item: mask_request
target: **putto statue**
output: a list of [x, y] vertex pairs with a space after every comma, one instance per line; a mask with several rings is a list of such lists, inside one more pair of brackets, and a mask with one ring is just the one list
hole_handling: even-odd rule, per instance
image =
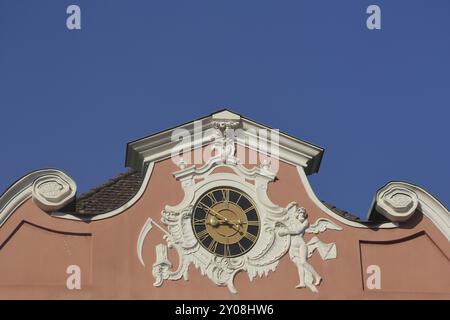
[[289, 255], [292, 261], [298, 267], [299, 283], [295, 288], [302, 288], [307, 287], [314, 292], [318, 292], [317, 287], [320, 283], [322, 278], [310, 263], [308, 263], [308, 259], [313, 253], [315, 249], [318, 249], [319, 253], [323, 260], [334, 259], [337, 255], [336, 245], [334, 243], [328, 244], [322, 243], [317, 237], [313, 237], [307, 244], [304, 239], [305, 232], [317, 234], [326, 230], [326, 229], [341, 230], [341, 228], [330, 221], [326, 219], [320, 218], [314, 224], [310, 226], [305, 208], [294, 205], [290, 207], [288, 205], [288, 219], [287, 223], [282, 223], [278, 224], [279, 228], [278, 236], [289, 236], [290, 240]]

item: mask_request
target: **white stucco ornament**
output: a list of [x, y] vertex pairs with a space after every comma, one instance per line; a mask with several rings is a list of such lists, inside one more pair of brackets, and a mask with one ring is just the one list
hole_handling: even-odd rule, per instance
[[76, 192], [76, 185], [72, 179], [63, 173], [55, 174], [44, 175], [38, 178], [33, 182], [32, 189], [32, 198], [34, 203], [43, 210], [48, 212], [60, 209], [69, 203], [74, 199]]
[[[234, 277], [239, 272], [246, 272], [252, 282], [256, 277], [268, 276], [270, 271], [275, 271], [281, 258], [287, 253], [298, 269], [299, 277], [298, 289], [306, 287], [315, 293], [322, 279], [308, 260], [316, 250], [324, 260], [337, 258], [337, 249], [334, 243], [324, 244], [315, 236], [307, 243], [304, 238], [305, 233], [317, 234], [328, 229], [343, 230], [331, 221], [322, 217], [310, 226], [305, 209], [292, 202], [283, 208], [271, 202], [267, 194], [267, 184], [275, 179], [275, 174], [270, 171], [270, 164], [266, 162], [250, 169], [240, 164], [234, 153], [235, 147], [224, 136], [219, 134], [214, 142], [214, 147], [219, 152], [202, 167], [182, 165], [173, 176], [180, 182], [185, 194], [183, 199], [177, 206], [166, 206], [161, 215], [163, 226], [150, 218], [144, 223], [137, 242], [137, 254], [141, 264], [145, 265], [142, 255], [144, 240], [154, 225], [163, 232], [166, 244], [157, 244], [156, 249], [156, 260], [153, 265], [154, 286], [160, 287], [166, 280], [189, 279], [189, 265], [194, 265], [205, 276], [218, 286], [226, 286], [233, 293], [237, 293], [234, 283]], [[259, 236], [251, 249], [240, 256], [232, 257], [217, 256], [204, 248], [196, 237], [192, 225], [193, 209], [199, 198], [208, 191], [218, 187], [228, 187], [238, 189], [250, 196], [256, 205], [260, 221]], [[179, 257], [179, 263], [176, 270], [172, 270], [172, 265], [168, 257], [168, 249], [175, 249]], [[233, 173], [214, 172], [216, 168], [224, 168], [231, 169]], [[225, 128], [228, 126], [221, 121], [221, 127]]]
[[400, 186], [391, 185], [379, 191], [377, 195], [377, 200], [376, 204], [379, 211], [391, 221], [398, 222], [405, 221], [410, 218], [417, 208], [419, 203], [417, 195], [414, 191]]

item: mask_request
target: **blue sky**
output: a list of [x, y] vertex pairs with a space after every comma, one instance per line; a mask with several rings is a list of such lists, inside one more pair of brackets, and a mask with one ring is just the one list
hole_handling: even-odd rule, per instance
[[[360, 216], [365, 216], [376, 190], [390, 180], [404, 180], [421, 186], [437, 197], [448, 208], [450, 204], [450, 147], [448, 126], [450, 111], [450, 2], [446, 0], [401, 0], [391, 1], [337, 0], [323, 1], [210, 0], [172, 1], [54, 0], [26, 1], [0, 0], [0, 96], [1, 122], [0, 193], [24, 174], [39, 168], [54, 167], [62, 169], [75, 179], [80, 193], [125, 170], [124, 166], [126, 142], [199, 117], [225, 106], [245, 116], [325, 148], [325, 153], [319, 173], [309, 177], [314, 189], [320, 198]], [[82, 30], [69, 31], [66, 27], [66, 7], [74, 3], [81, 7]], [[371, 4], [380, 5], [382, 14], [382, 29], [371, 31], [366, 28], [366, 8]]]

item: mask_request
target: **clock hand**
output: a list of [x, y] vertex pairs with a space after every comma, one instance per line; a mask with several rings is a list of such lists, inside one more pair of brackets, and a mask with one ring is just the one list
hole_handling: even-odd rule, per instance
[[228, 222], [217, 217], [211, 214], [211, 215], [207, 221], [205, 222], [208, 224], [214, 227], [216, 227], [221, 224], [227, 224]]
[[237, 224], [228, 220], [222, 220], [213, 215], [212, 214], [211, 220], [208, 220], [207, 223], [208, 224], [214, 227], [216, 227], [219, 225], [221, 225], [226, 224], [230, 226], [241, 234], [243, 234], [243, 232], [240, 228], [240, 225]]
[[239, 225], [242, 225], [242, 222], [234, 222], [236, 221], [229, 220], [221, 214], [216, 211], [210, 207], [209, 207], [204, 204], [200, 202], [201, 206], [205, 208], [205, 209], [219, 220], [219, 224], [221, 221], [221, 220], [230, 225], [237, 231], [240, 233], [242, 233], [242, 231], [240, 229]]
[[228, 219], [222, 215], [211, 208], [207, 206], [202, 203], [200, 203], [202, 207], [203, 207], [210, 213], [217, 218], [221, 220], [228, 221]]
[[225, 222], [232, 227], [241, 234], [244, 232], [240, 230], [242, 229], [240, 228], [241, 224], [231, 220], [229, 220], [225, 221]]
[[238, 224], [233, 221], [228, 220], [228, 219], [213, 209], [207, 206], [200, 202], [201, 205], [210, 213], [217, 218], [218, 218], [219, 222], [222, 220], [226, 223], [233, 227], [235, 230], [242, 234], [242, 232], [239, 227]]
[[228, 220], [228, 223], [236, 225], [241, 225], [246, 223], [247, 222], [243, 222], [240, 220], [235, 221], [233, 220]]

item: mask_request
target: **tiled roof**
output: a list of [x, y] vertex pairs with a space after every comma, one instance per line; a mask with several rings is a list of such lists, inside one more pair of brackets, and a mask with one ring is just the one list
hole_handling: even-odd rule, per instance
[[138, 191], [143, 181], [143, 176], [140, 172], [133, 170], [122, 174], [93, 189], [88, 192], [81, 195], [76, 199], [75, 209], [75, 213], [86, 215], [94, 215], [104, 213], [119, 208], [131, 199]]

